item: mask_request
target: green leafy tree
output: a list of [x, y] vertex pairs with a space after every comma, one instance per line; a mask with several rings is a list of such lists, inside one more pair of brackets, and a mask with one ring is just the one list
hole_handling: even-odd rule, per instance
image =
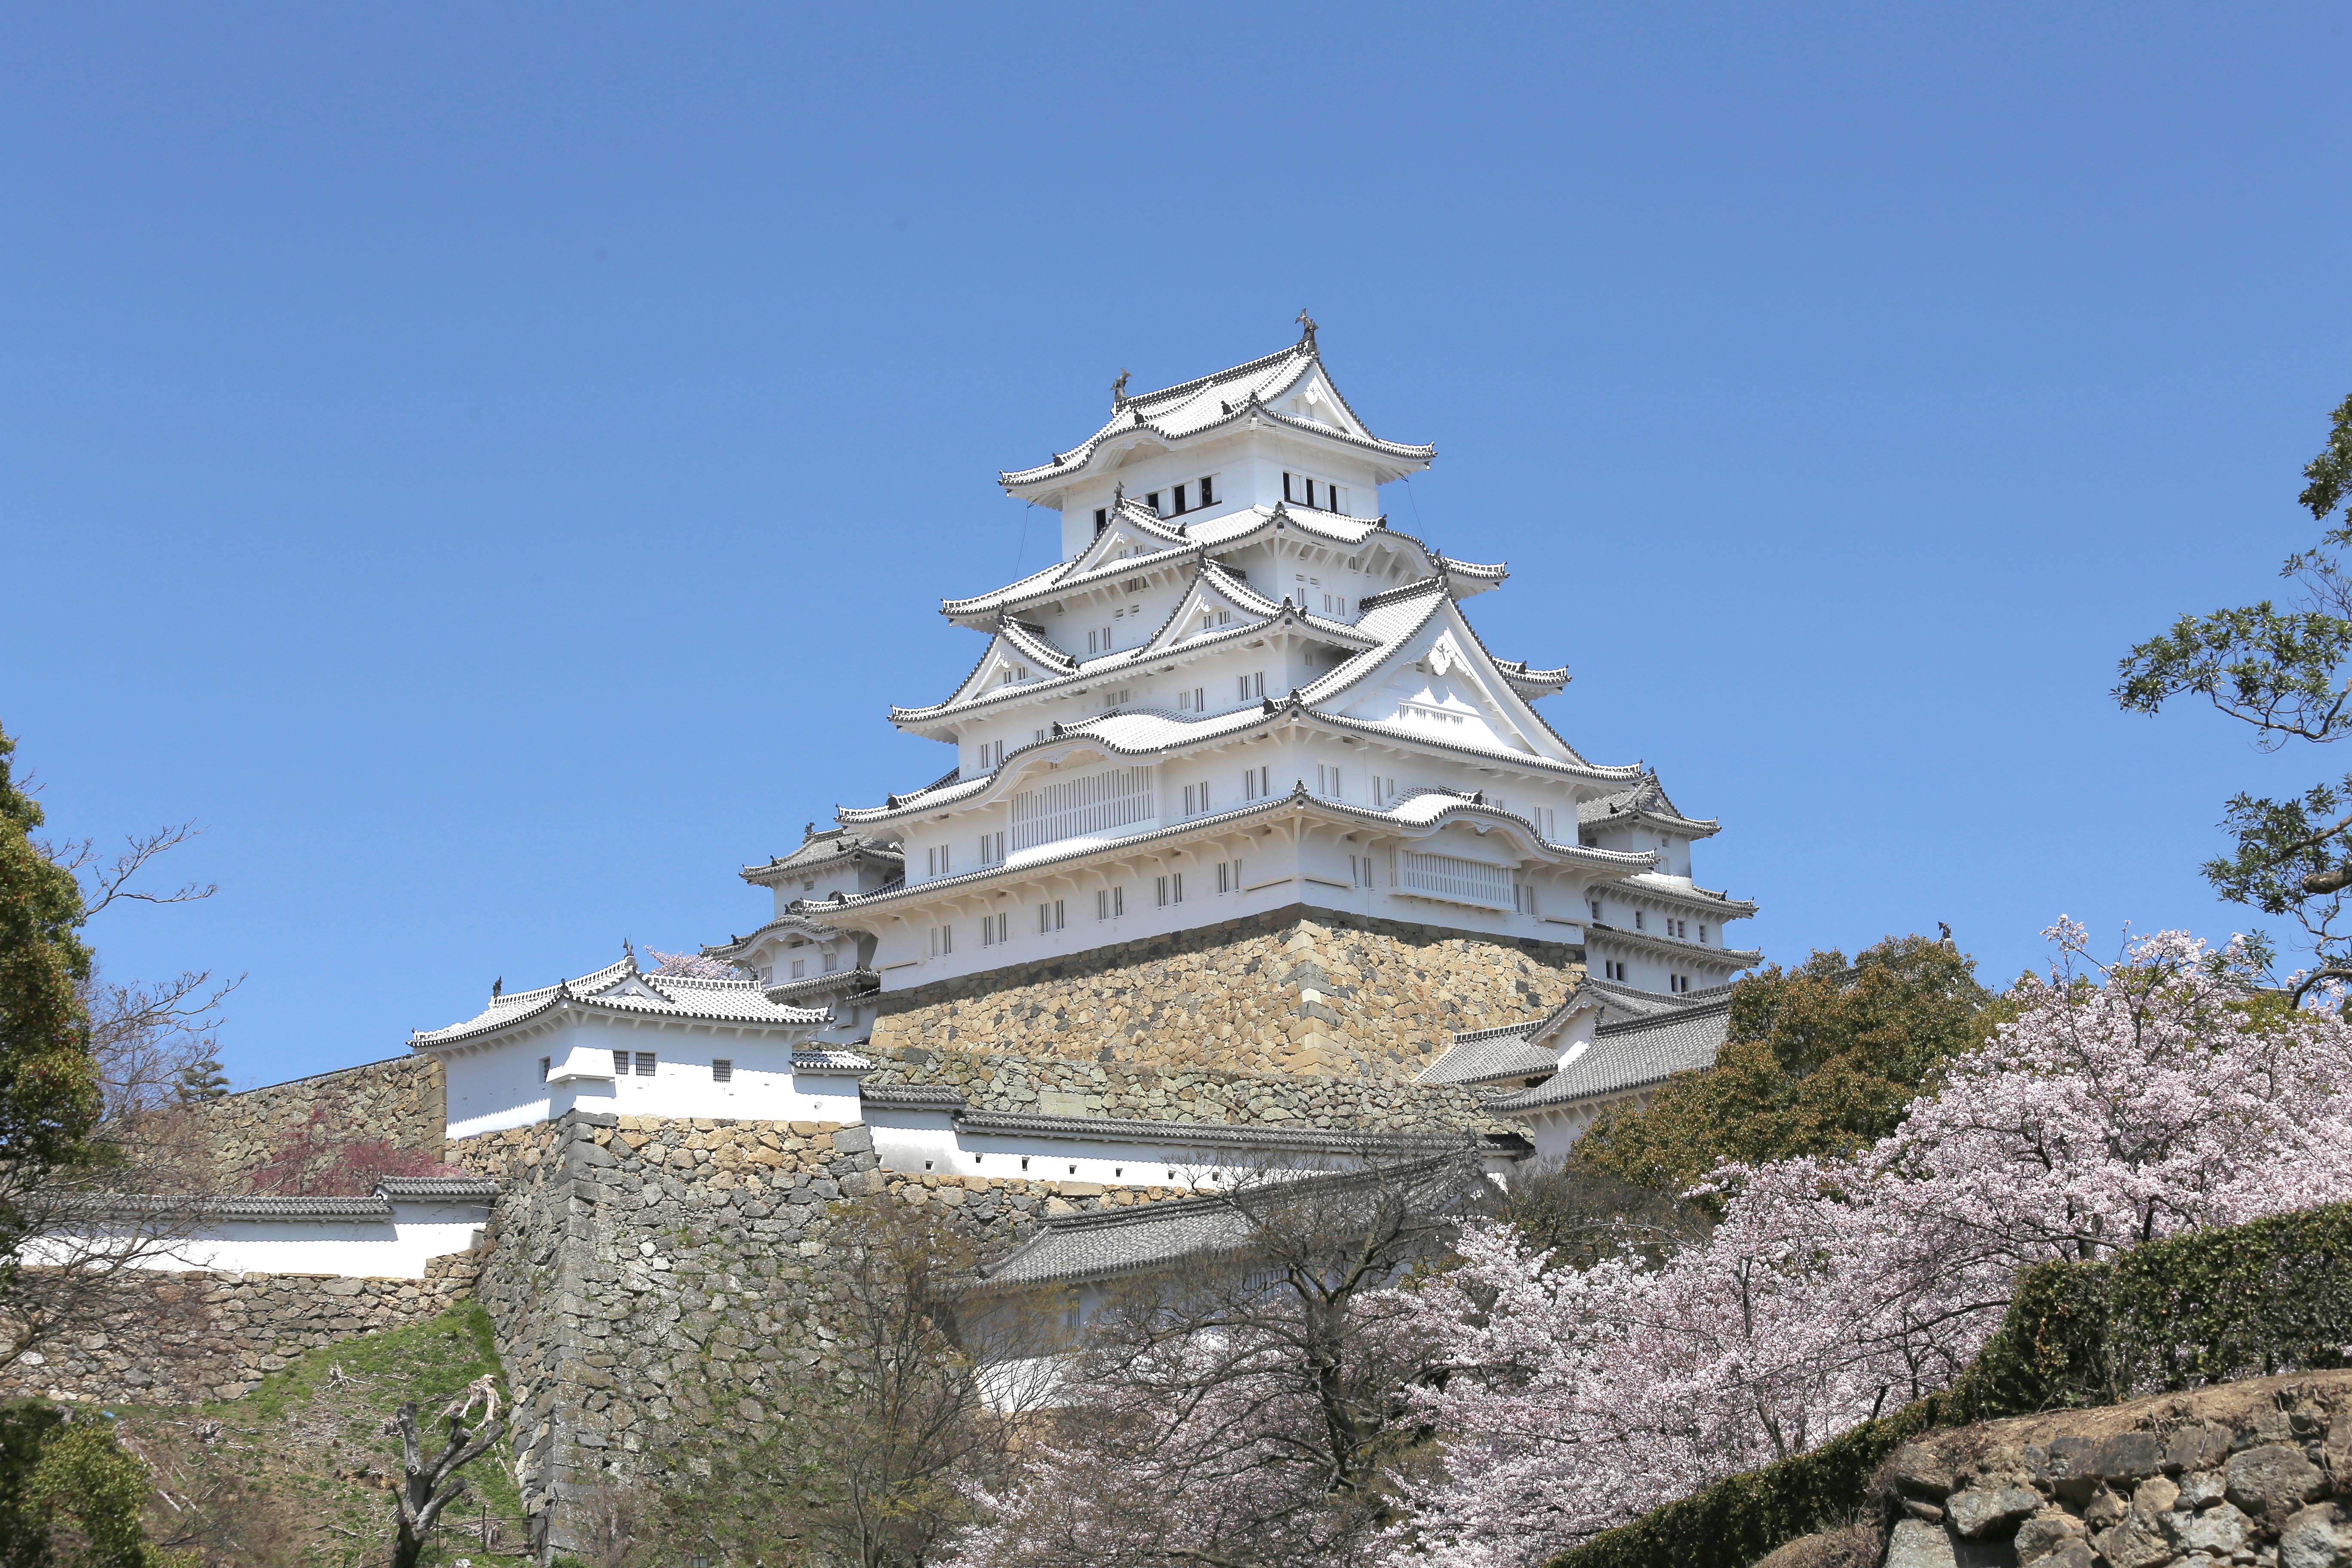
[[23, 1404], [0, 1410], [0, 1568], [196, 1568], [194, 1555], [163, 1552], [146, 1542], [141, 1519], [151, 1483], [146, 1465], [118, 1444], [111, 1433], [91, 1419], [70, 1420], [45, 1405]]
[[[2318, 547], [2288, 557], [2280, 574], [2301, 589], [2297, 601], [2283, 608], [2273, 601], [2181, 617], [2169, 630], [2134, 647], [2122, 661], [2115, 696], [2124, 710], [2153, 714], [2176, 697], [2201, 697], [2219, 711], [2252, 728], [2258, 747], [2272, 752], [2294, 742], [2326, 745], [2352, 734], [2352, 684], [2343, 667], [2352, 652], [2352, 575], [2341, 552], [2352, 542], [2352, 517], [2326, 531]], [[2336, 780], [2320, 780], [2297, 795], [2276, 798], [2241, 792], [2228, 802], [2221, 826], [2236, 839], [2233, 851], [2207, 861], [2202, 872], [2224, 899], [2298, 921], [2318, 962], [2293, 988], [2297, 1000], [2317, 984], [2352, 980], [2352, 933], [2340, 931], [2346, 889], [2352, 889], [2352, 772]], [[2352, 494], [2352, 397], [2335, 409], [2326, 444], [2304, 470], [2307, 483], [2297, 500], [2323, 524], [2337, 515]]]
[[1722, 1161], [1758, 1163], [1804, 1154], [1839, 1155], [1866, 1146], [1895, 1129], [1913, 1098], [1932, 1088], [1942, 1064], [1985, 1036], [1991, 997], [1975, 980], [1973, 963], [1950, 942], [1915, 935], [1885, 939], [1851, 963], [1839, 951], [1818, 952], [1793, 971], [1774, 965], [1734, 986], [1726, 1043], [1713, 1068], [1671, 1078], [1644, 1109], [1607, 1118], [1577, 1145], [1578, 1164], [1646, 1187], [1681, 1190], [1701, 1181]]
[[25, 1204], [57, 1171], [91, 1159], [91, 1139], [103, 1106], [79, 990], [92, 976], [92, 956], [76, 932], [86, 913], [80, 889], [70, 871], [58, 865], [32, 834], [44, 822], [41, 808], [13, 779], [9, 766], [16, 743], [0, 732], [0, 1309], [16, 1289], [21, 1267], [15, 1254], [30, 1226]]

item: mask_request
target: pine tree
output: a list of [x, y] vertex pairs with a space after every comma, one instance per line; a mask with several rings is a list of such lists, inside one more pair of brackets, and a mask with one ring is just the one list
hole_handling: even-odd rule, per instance
[[91, 974], [91, 953], [76, 934], [85, 911], [79, 888], [70, 872], [56, 864], [32, 834], [43, 822], [42, 809], [13, 782], [9, 764], [16, 743], [0, 731], [0, 1301], [5, 1301], [16, 1273], [15, 1250], [26, 1229], [18, 1202], [53, 1171], [90, 1158], [89, 1138], [100, 1113], [100, 1091], [89, 1050], [89, 1022], [76, 991]]

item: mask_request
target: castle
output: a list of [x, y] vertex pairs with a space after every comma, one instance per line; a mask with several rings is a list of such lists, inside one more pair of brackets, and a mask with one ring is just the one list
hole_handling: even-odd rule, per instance
[[[1589, 763], [1534, 708], [1570, 675], [1492, 653], [1471, 625], [1464, 603], [1504, 584], [1505, 566], [1453, 559], [1379, 515], [1378, 488], [1429, 467], [1435, 448], [1376, 437], [1339, 391], [1306, 319], [1300, 340], [1273, 354], [1160, 391], [1129, 395], [1122, 374], [1105, 425], [1044, 465], [999, 475], [1007, 495], [1061, 513], [1059, 559], [1019, 582], [941, 605], [944, 616], [985, 637], [976, 662], [940, 700], [890, 710], [895, 726], [953, 748], [954, 764], [934, 781], [837, 814], [836, 825], [740, 875], [773, 894], [772, 919], [705, 952], [729, 977], [646, 973], [633, 958], [573, 981], [494, 999], [478, 1017], [413, 1039], [446, 1067], [451, 1138], [527, 1124], [575, 1109], [855, 1121], [859, 1082], [902, 1051], [984, 1050], [1186, 1069], [1506, 1087], [1524, 1091], [1494, 1102], [1555, 1153], [1623, 1083], [1609, 1063], [1657, 1057], [1666, 1019], [1681, 1019], [1666, 1055], [1688, 1066], [1728, 978], [1756, 960], [1727, 935], [1755, 907], [1696, 883], [1692, 847], [1718, 825], [1684, 816], [1642, 768]], [[1301, 921], [1358, 934], [1364, 974], [1287, 984], [1247, 948], [1257, 932], [1288, 951]], [[1573, 1095], [1543, 1082], [1581, 1063]]]
[[258, 1164], [270, 1134], [322, 1105], [467, 1168], [471, 1177], [381, 1184], [373, 1197], [226, 1199], [173, 1267], [205, 1307], [194, 1328], [125, 1312], [110, 1334], [13, 1375], [19, 1387], [113, 1399], [153, 1385], [234, 1398], [297, 1346], [426, 1315], [468, 1292], [489, 1309], [517, 1404], [517, 1468], [542, 1552], [564, 1545], [563, 1500], [601, 1475], [664, 1472], [678, 1430], [760, 1433], [803, 1364], [795, 1317], [825, 1262], [827, 1205], [867, 1193], [944, 1205], [1010, 1279], [1076, 1290], [1195, 1246], [1185, 1201], [1246, 1171], [1309, 1173], [1465, 1149], [1493, 1173], [1564, 1152], [1598, 1114], [1713, 1058], [1727, 1027], [1728, 980], [1758, 959], [1727, 934], [1755, 906], [1696, 884], [1692, 850], [1717, 824], [1682, 814], [1652, 773], [1588, 762], [1535, 710], [1569, 675], [1490, 652], [1463, 606], [1507, 580], [1504, 566], [1454, 559], [1380, 516], [1378, 488], [1427, 468], [1435, 449], [1375, 437], [1338, 390], [1304, 314], [1299, 340], [1272, 355], [1154, 393], [1114, 389], [1108, 421], [1044, 465], [999, 476], [1007, 495], [1062, 514], [1060, 558], [1020, 582], [940, 606], [986, 643], [940, 700], [890, 710], [892, 723], [954, 749], [942, 776], [808, 829], [799, 848], [740, 871], [773, 898], [772, 918], [684, 963], [620, 960], [549, 986], [494, 994], [474, 1017], [412, 1036], [407, 1056], [232, 1097], [210, 1110], [228, 1185]]

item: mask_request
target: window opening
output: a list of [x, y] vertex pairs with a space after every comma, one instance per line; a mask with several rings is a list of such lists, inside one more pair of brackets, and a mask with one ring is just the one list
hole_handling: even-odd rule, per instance
[[727, 1083], [731, 1081], [732, 1068], [731, 1058], [715, 1058], [712, 1063], [712, 1076], [715, 1083]]
[[637, 1076], [656, 1076], [657, 1062], [656, 1053], [641, 1051], [635, 1053], [635, 1072]]

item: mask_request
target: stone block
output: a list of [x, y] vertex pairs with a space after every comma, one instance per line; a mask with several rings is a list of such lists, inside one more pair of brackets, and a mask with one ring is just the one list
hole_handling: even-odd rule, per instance
[[2269, 1444], [2233, 1454], [2222, 1469], [2227, 1500], [2252, 1516], [2282, 1521], [2321, 1495], [2326, 1488], [2326, 1475], [2305, 1457], [2300, 1448], [2284, 1444]]
[[1963, 1537], [1972, 1539], [2007, 1531], [2043, 1506], [2041, 1495], [2029, 1487], [1973, 1487], [1950, 1495], [1945, 1509], [1951, 1526]]
[[1942, 1526], [1907, 1518], [1897, 1521], [1892, 1528], [1883, 1568], [1958, 1568], [1953, 1542]]
[[2287, 1519], [2281, 1530], [2278, 1546], [2278, 1568], [2344, 1568], [2352, 1563], [2352, 1532], [2346, 1530], [2334, 1505], [2319, 1504], [2299, 1510]]
[[2045, 1513], [2028, 1518], [2018, 1528], [2014, 1541], [2014, 1550], [2019, 1568], [2023, 1568], [2059, 1552], [2085, 1537], [2085, 1528], [2080, 1520], [2063, 1513]]

